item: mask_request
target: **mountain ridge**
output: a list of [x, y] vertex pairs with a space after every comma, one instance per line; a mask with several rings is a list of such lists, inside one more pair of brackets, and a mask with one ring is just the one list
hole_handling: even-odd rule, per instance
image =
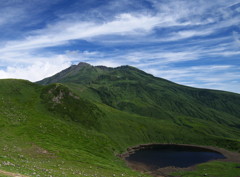
[[[36, 82], [37, 83], [45, 85], [46, 84], [53, 83], [53, 81], [48, 81], [49, 79], [53, 79], [55, 77], [60, 77], [65, 74], [67, 73], [70, 74], [77, 74], [74, 72], [78, 71], [77, 72], [81, 70], [87, 69], [91, 69], [96, 71], [100, 71], [98, 69], [102, 70], [103, 71], [122, 70], [120, 69], [127, 70], [132, 70], [143, 73], [156, 78], [167, 81], [168, 82], [172, 82], [165, 79], [153, 76], [154, 75], [145, 72], [135, 67], [128, 65], [124, 65], [113, 68], [114, 67], [108, 67], [101, 65], [94, 66], [84, 62], [81, 62], [76, 65], [72, 65], [69, 67], [52, 76], [48, 77]], [[60, 78], [58, 78], [58, 81], [62, 79]], [[68, 73], [69, 72], [71, 73]]]
[[[47, 84], [57, 82], [64, 83], [71, 87], [71, 84], [80, 84], [79, 87], [85, 84], [84, 89], [87, 92], [92, 92], [100, 98], [100, 102], [121, 110], [126, 110], [130, 108], [129, 112], [137, 113], [139, 111], [144, 110], [147, 106], [146, 110], [152, 110], [151, 113], [140, 113], [140, 115], [146, 116], [150, 116], [150, 114], [160, 114], [167, 111], [162, 110], [167, 107], [172, 112], [184, 113], [184, 111], [189, 111], [183, 115], [194, 116], [196, 112], [201, 112], [202, 107], [207, 105], [210, 108], [216, 109], [221, 112], [225, 103], [218, 104], [214, 103], [214, 100], [224, 99], [226, 103], [230, 98], [238, 105], [240, 102], [236, 97], [240, 98], [240, 95], [228, 92], [194, 88], [180, 85], [164, 79], [155, 77], [152, 75], [131, 66], [122, 66], [115, 68], [104, 68], [103, 70], [97, 66], [95, 67], [85, 63], [81, 63], [69, 68], [51, 77], [38, 82], [40, 84]], [[238, 109], [228, 106], [227, 113], [232, 113], [236, 116], [240, 116], [240, 111], [235, 111]], [[200, 106], [197, 110], [190, 110], [191, 105], [187, 103], [191, 101]], [[132, 102], [134, 98], [138, 105]], [[186, 110], [179, 110], [185, 106]], [[206, 115], [199, 115], [200, 117], [204, 117]]]
[[214, 89], [206, 88], [198, 88], [190, 86], [184, 85], [177, 83], [174, 82], [160, 77], [157, 77], [151, 74], [141, 70], [137, 68], [130, 65], [123, 65], [116, 67], [109, 67], [102, 65], [98, 65], [94, 66], [88, 63], [84, 62], [79, 62], [78, 64], [74, 64], [67, 68], [51, 76], [45, 78], [41, 80], [34, 82], [37, 83], [44, 85], [51, 83], [55, 83], [52, 81], [48, 81], [48, 79], [56, 77], [56, 76], [65, 74], [68, 71], [75, 70], [80, 71], [78, 70], [85, 68], [83, 67], [97, 68], [103, 70], [114, 70], [127, 68], [135, 70], [149, 75], [157, 79], [163, 80], [168, 82], [172, 83], [186, 87], [197, 89], [212, 91], [226, 92], [228, 93], [239, 94], [239, 93], [223, 90]]

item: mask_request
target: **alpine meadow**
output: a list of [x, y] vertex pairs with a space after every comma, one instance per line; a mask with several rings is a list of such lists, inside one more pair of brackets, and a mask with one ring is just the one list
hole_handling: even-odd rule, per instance
[[[118, 155], [126, 151], [128, 147], [149, 143], [166, 143], [191, 144], [220, 147], [231, 151], [240, 152], [240, 143], [239, 139], [240, 133], [240, 95], [228, 92], [203, 89], [198, 89], [177, 84], [151, 75], [131, 66], [124, 66], [113, 68], [102, 66], [93, 66], [86, 63], [79, 63], [68, 68], [53, 76], [34, 83], [25, 80], [5, 79], [0, 81], [1, 110], [0, 114], [1, 118], [1, 155], [0, 159], [1, 169], [30, 176], [140, 176], [139, 172], [131, 170]], [[193, 176], [201, 176], [206, 168], [220, 176], [233, 176], [240, 173], [239, 164], [232, 162], [210, 162], [205, 164], [205, 168], [199, 167]], [[148, 174], [140, 174], [144, 176]]]

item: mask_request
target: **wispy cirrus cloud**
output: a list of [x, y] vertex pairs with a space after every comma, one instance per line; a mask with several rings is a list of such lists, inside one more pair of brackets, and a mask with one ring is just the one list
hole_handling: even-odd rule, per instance
[[[76, 18], [72, 19], [69, 14], [65, 15], [70, 18], [63, 18], [63, 15], [56, 21], [42, 28], [28, 32], [23, 39], [15, 41], [7, 41], [3, 46], [1, 51], [18, 50], [26, 50], [63, 45], [67, 45], [70, 41], [82, 39], [87, 40], [96, 41], [98, 36], [116, 35], [120, 36], [128, 36], [136, 35], [140, 37], [145, 36], [149, 37], [149, 33], [156, 28], [160, 29], [165, 28], [181, 26], [190, 26], [192, 30], [181, 29], [163, 33], [163, 35], [158, 35], [159, 41], [168, 41], [181, 40], [193, 37], [210, 35], [220, 28], [228, 27], [235, 24], [239, 21], [237, 17], [219, 20], [223, 15], [221, 14], [228, 13], [228, 9], [222, 10], [215, 15], [210, 14], [209, 17], [202, 17], [202, 14], [210, 8], [200, 1], [194, 3], [190, 3], [187, 1], [171, 1], [168, 3], [149, 1], [154, 4], [155, 12], [150, 14], [148, 9], [141, 15], [135, 12], [118, 14], [109, 20], [97, 21], [94, 20], [82, 21]], [[123, 3], [119, 3], [116, 5], [120, 7]], [[210, 7], [215, 4], [210, 3]], [[131, 39], [134, 41], [136, 36]], [[228, 3], [220, 3], [225, 5]], [[103, 37], [100, 41], [104, 41]], [[18, 18], [10, 18], [13, 19], [20, 19]], [[214, 25], [206, 26], [210, 24]], [[117, 40], [119, 42], [119, 36]], [[146, 41], [146, 38], [142, 39]]]
[[[205, 36], [213, 33], [220, 28], [224, 28], [235, 24], [239, 22], [238, 18], [228, 19], [220, 21], [217, 25], [213, 22], [217, 22], [220, 15], [214, 18], [202, 19], [197, 19], [201, 17], [192, 18], [188, 14], [194, 13], [187, 3], [181, 0], [181, 3], [172, 3], [165, 5], [160, 5], [159, 11], [154, 14], [145, 13], [143, 16], [135, 13], [127, 13], [119, 14], [109, 21], [84, 21], [73, 19], [60, 19], [56, 22], [48, 25], [41, 29], [30, 31], [23, 40], [11, 41], [7, 41], [2, 51], [15, 50], [23, 50], [56, 46], [67, 44], [72, 40], [84, 39], [86, 40], [90, 39], [92, 40], [96, 37], [101, 36], [112, 35], [127, 36], [136, 35], [145, 36], [150, 34], [148, 33], [155, 28], [164, 28], [182, 26], [197, 26], [198, 30], [194, 28], [190, 30], [179, 30], [161, 35], [161, 41], [167, 41], [180, 40], [197, 36]], [[195, 15], [199, 15], [199, 11], [194, 12]], [[211, 26], [203, 27], [209, 24], [214, 24]], [[203, 8], [202, 11], [208, 9]], [[8, 21], [8, 18], [4, 19]]]
[[[151, 73], [156, 76], [162, 77], [173, 81], [182, 84], [194, 87], [205, 88], [207, 88], [227, 90], [232, 91], [238, 93], [239, 91], [239, 86], [240, 82], [238, 80], [240, 76], [239, 68], [229, 65], [203, 65], [205, 66], [201, 66], [195, 67], [197, 66], [189, 67], [174, 67], [176, 68], [171, 67], [167, 67], [159, 69], [146, 69], [145, 71]], [[231, 70], [230, 72], [228, 71]]]
[[236, 43], [240, 48], [240, 33], [239, 33], [235, 31], [233, 31], [233, 36]]
[[105, 35], [115, 35], [113, 34], [122, 35], [128, 35], [133, 34], [131, 35], [146, 33], [150, 31], [153, 28], [158, 25], [159, 21], [156, 17], [148, 16], [134, 16], [130, 14], [122, 14], [118, 16], [113, 20], [109, 22], [98, 24], [90, 22], [75, 22], [61, 21], [53, 25], [50, 25], [43, 29], [37, 30], [31, 32], [32, 34], [21, 40], [13, 41], [9, 41], [4, 45], [0, 51], [4, 52], [16, 50], [26, 50], [42, 48], [47, 47], [57, 46], [65, 44], [68, 44], [69, 41], [74, 40], [91, 38], [96, 36]]

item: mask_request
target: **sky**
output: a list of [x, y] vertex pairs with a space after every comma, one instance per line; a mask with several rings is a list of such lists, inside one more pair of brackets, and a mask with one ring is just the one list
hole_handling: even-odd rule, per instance
[[230, 91], [240, 93], [240, 0], [153, 0], [35, 0], [0, 0], [0, 79], [7, 78], [13, 78], [26, 79], [34, 82], [50, 76], [74, 64], [85, 62], [95, 65], [102, 65], [113, 67], [124, 65], [131, 65], [159, 77], [167, 79], [180, 84], [196, 87]]

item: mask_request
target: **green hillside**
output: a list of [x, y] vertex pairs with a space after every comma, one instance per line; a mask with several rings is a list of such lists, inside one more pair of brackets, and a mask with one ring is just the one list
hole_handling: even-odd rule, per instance
[[[240, 95], [233, 93], [186, 87], [151, 75], [130, 66], [124, 66], [116, 68], [109, 68], [101, 66], [94, 67], [84, 62], [69, 68], [53, 76], [36, 83], [20, 80], [0, 80], [0, 155], [0, 169], [30, 176], [135, 176], [142, 175], [130, 169], [116, 155], [125, 151], [128, 147], [145, 143], [180, 143], [219, 146], [234, 151], [240, 151]], [[227, 163], [226, 167], [230, 168], [233, 164]], [[215, 166], [213, 164], [210, 168], [214, 170]]]
[[[96, 103], [101, 103], [122, 111], [139, 115], [163, 120], [172, 121], [176, 124], [182, 126], [191, 127], [195, 125], [195, 123], [192, 125], [191, 121], [196, 120], [200, 123], [203, 121], [209, 121], [212, 123], [231, 127], [231, 131], [239, 131], [240, 123], [240, 95], [227, 92], [192, 88], [176, 84], [166, 80], [155, 77], [142, 71], [130, 66], [124, 66], [116, 68], [109, 68], [100, 66], [94, 67], [85, 63], [81, 63], [71, 67], [52, 77], [43, 80], [39, 82], [41, 84], [62, 83], [69, 87], [72, 91], [81, 97], [92, 101]], [[183, 120], [187, 120], [191, 118], [190, 122]], [[229, 138], [234, 138], [230, 134]], [[235, 138], [240, 137], [238, 134]], [[227, 137], [229, 135], [223, 135]]]

